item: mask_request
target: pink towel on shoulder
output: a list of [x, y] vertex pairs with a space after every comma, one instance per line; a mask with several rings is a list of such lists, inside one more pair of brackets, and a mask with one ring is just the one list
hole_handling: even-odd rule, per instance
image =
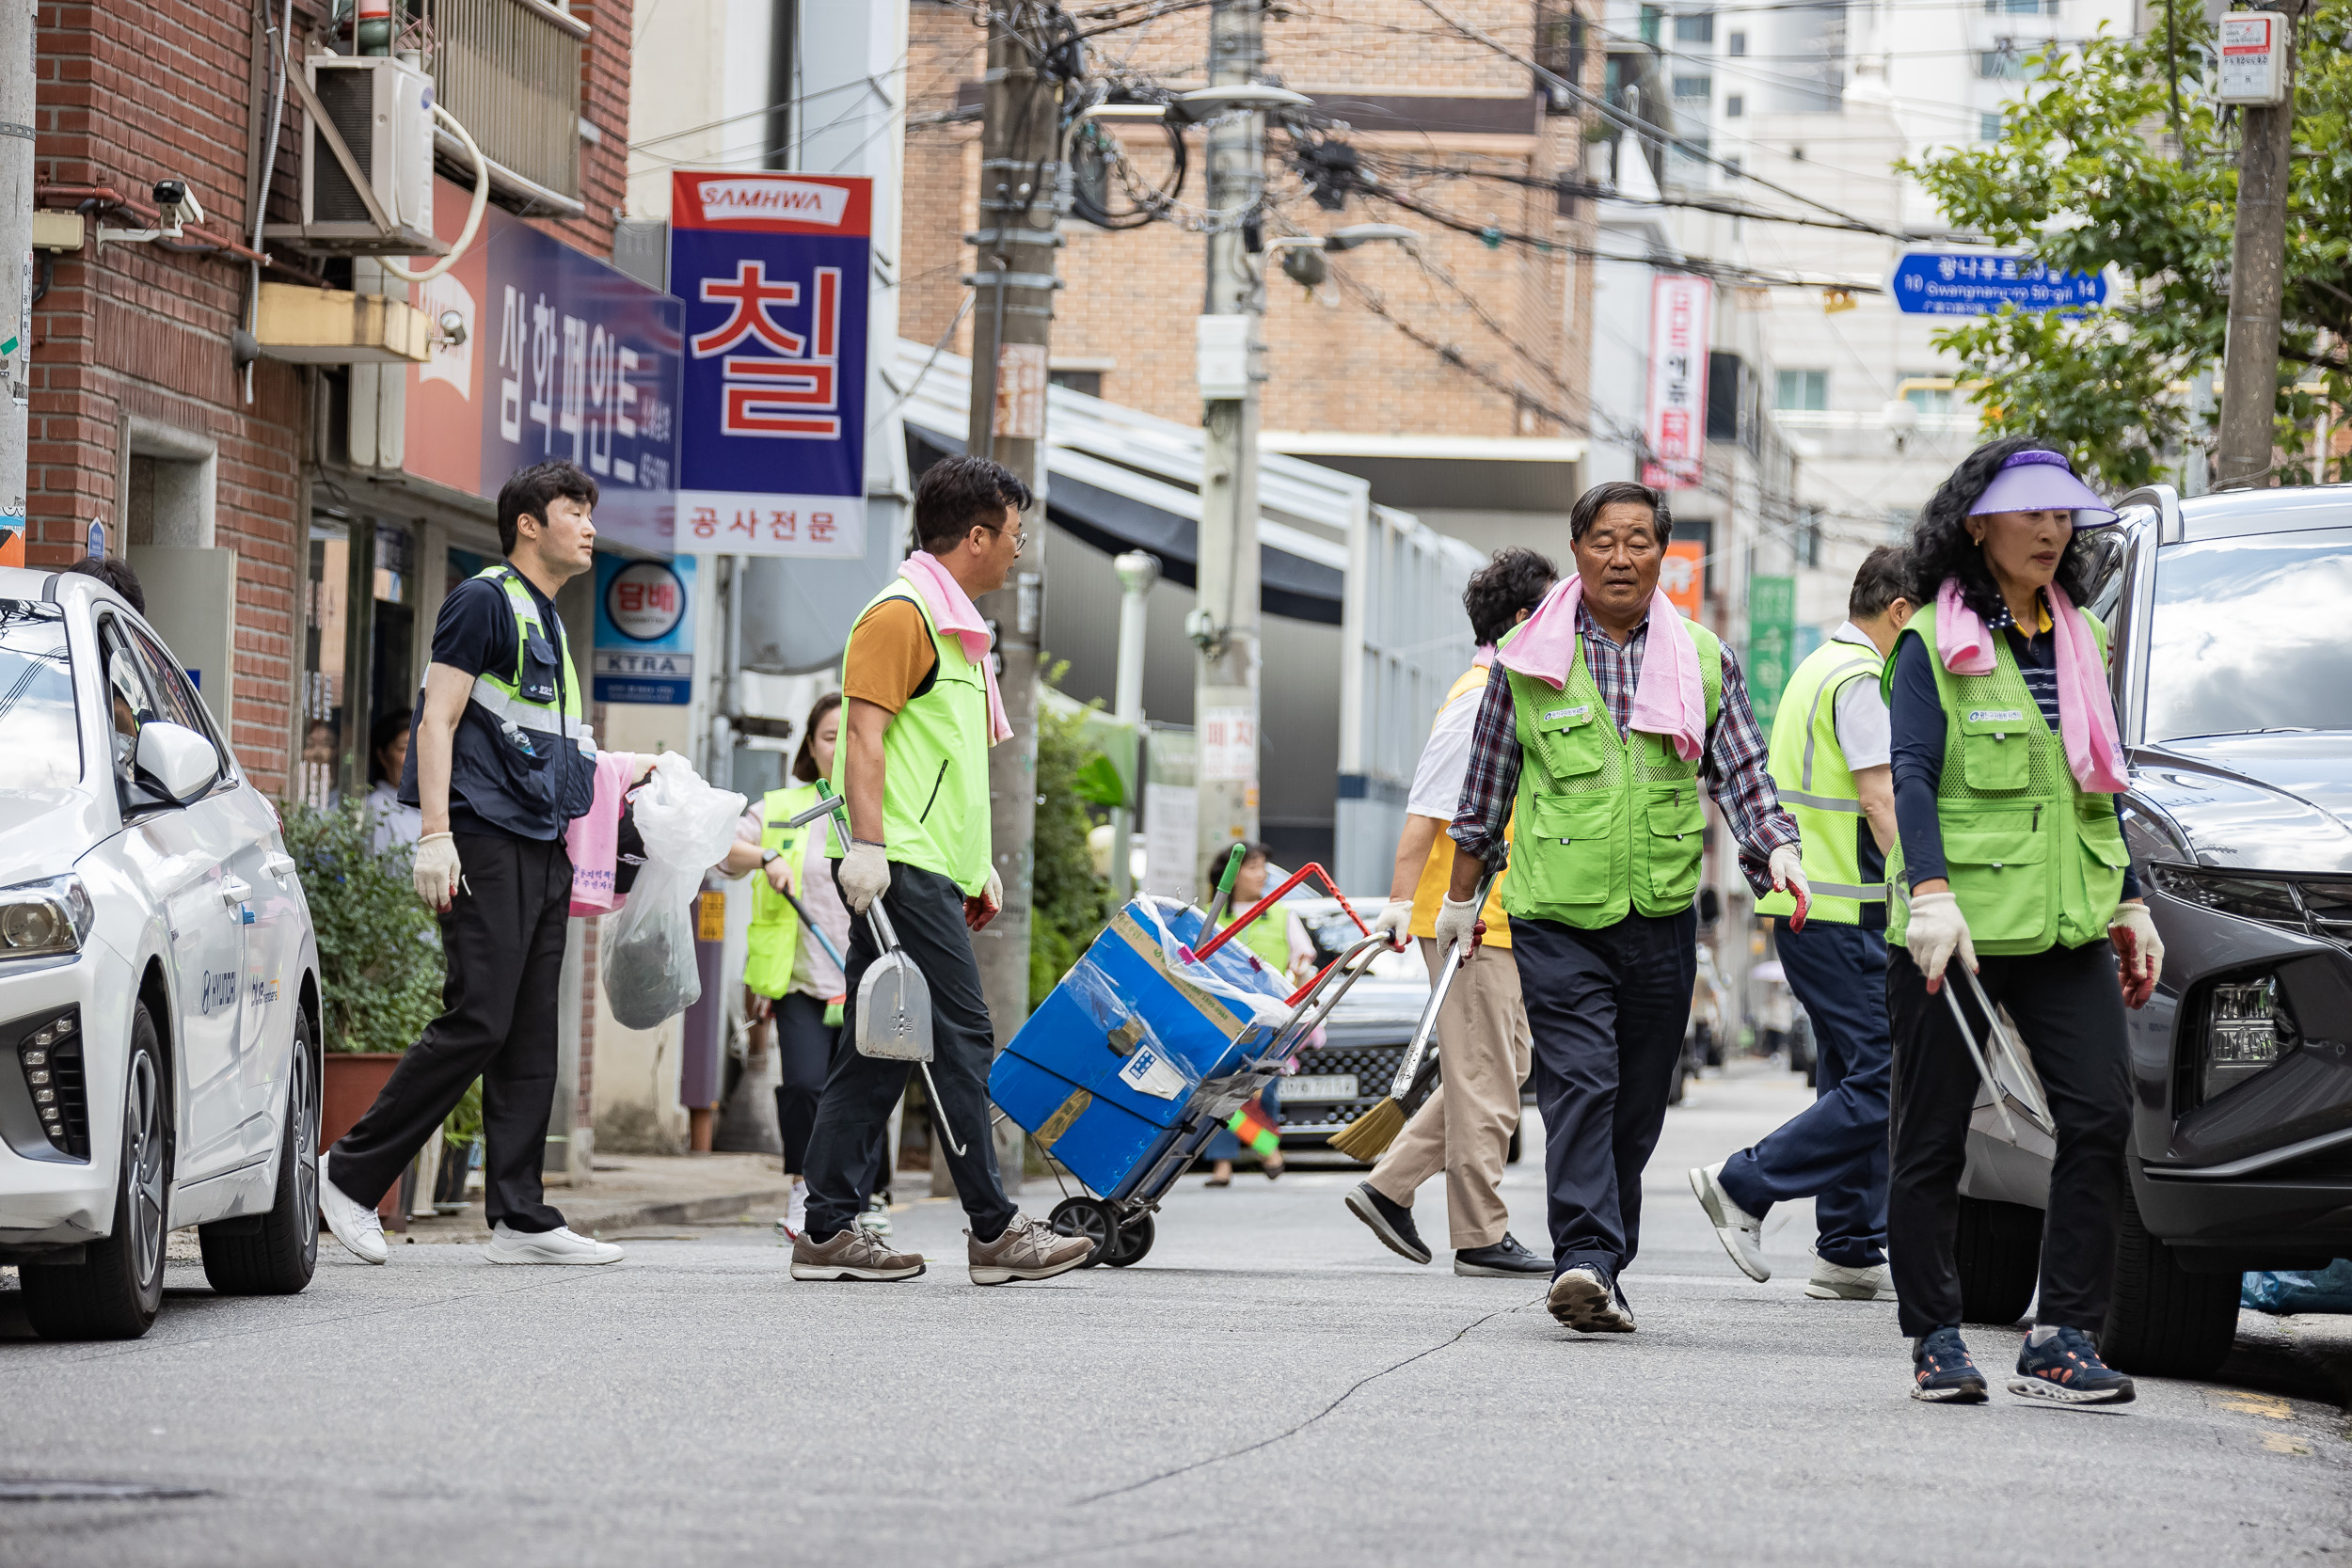
[[993, 746], [1012, 736], [1013, 732], [1007, 716], [991, 651], [992, 636], [985, 620], [962, 588], [940, 562], [927, 551], [912, 552], [902, 564], [901, 575], [919, 591], [938, 630], [958, 639], [967, 658], [984, 671], [991, 731], [989, 744]]
[[[2046, 589], [2055, 634], [2061, 738], [2071, 770], [2084, 790], [2118, 794], [2128, 788], [2120, 746], [2120, 731], [2096, 640], [2060, 588], [2053, 583]], [[1937, 655], [1948, 673], [1966, 675], [1988, 674], [1996, 667], [1992, 633], [1982, 618], [1967, 606], [1956, 578], [1947, 578], [1938, 591], [1936, 602]]]
[[[1704, 751], [1707, 723], [1703, 683], [1695, 646], [1681, 614], [1661, 591], [1654, 591], [1648, 616], [1649, 637], [1629, 715], [1631, 730], [1670, 738], [1682, 761], [1695, 761]], [[1563, 689], [1576, 656], [1577, 619], [1583, 591], [1581, 576], [1572, 573], [1556, 584], [1496, 659], [1502, 667]]]
[[567, 851], [574, 869], [569, 914], [578, 918], [612, 911], [623, 901], [615, 890], [618, 830], [624, 800], [637, 768], [637, 756], [629, 752], [599, 752], [596, 758], [594, 798], [589, 812], [570, 821], [565, 835]]

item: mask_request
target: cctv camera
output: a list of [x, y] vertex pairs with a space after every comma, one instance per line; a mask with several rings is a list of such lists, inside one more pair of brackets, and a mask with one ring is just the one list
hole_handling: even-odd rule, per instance
[[449, 309], [441, 312], [437, 320], [444, 344], [453, 347], [461, 346], [467, 341], [468, 328], [465, 317], [458, 310]]
[[200, 205], [183, 179], [167, 179], [155, 182], [151, 195], [159, 212], [159, 221], [167, 231], [176, 233], [186, 225], [202, 223], [204, 215]]

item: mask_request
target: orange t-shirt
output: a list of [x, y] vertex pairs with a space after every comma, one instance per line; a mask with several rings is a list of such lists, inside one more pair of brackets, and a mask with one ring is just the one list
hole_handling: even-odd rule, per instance
[[937, 648], [920, 610], [910, 598], [895, 595], [871, 607], [853, 626], [844, 657], [843, 690], [846, 698], [869, 702], [895, 715], [928, 686], [937, 665]]

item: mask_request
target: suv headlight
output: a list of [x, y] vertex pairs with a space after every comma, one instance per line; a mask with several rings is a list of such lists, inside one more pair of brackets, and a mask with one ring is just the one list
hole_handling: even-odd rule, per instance
[[2182, 901], [2243, 918], [2304, 929], [2307, 923], [2294, 885], [2290, 880], [2158, 863], [2150, 867], [2152, 879], [2160, 890]]
[[0, 961], [77, 954], [94, 921], [94, 906], [80, 877], [69, 875], [0, 889]]

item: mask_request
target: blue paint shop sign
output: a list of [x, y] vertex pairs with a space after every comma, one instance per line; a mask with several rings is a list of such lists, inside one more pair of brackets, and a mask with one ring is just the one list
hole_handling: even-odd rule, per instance
[[1980, 251], [1914, 250], [1903, 255], [1889, 280], [1889, 290], [1902, 313], [1949, 315], [1992, 315], [2007, 303], [2023, 311], [2052, 311], [2075, 315], [2103, 305], [2107, 293], [2105, 277], [2094, 273], [2057, 273], [2028, 256]]

